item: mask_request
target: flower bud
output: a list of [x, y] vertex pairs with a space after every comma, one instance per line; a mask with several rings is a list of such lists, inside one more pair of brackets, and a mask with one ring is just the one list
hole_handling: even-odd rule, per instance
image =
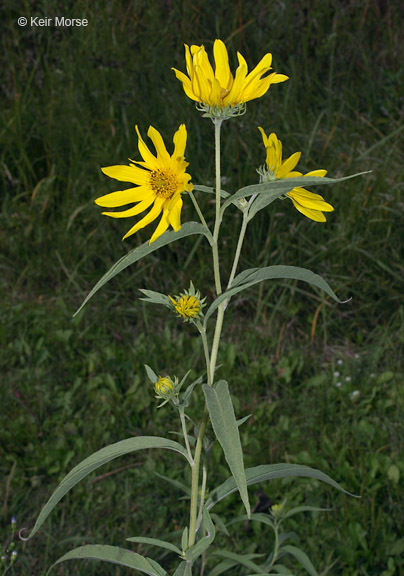
[[155, 384], [155, 390], [157, 398], [162, 398], [167, 400], [171, 399], [177, 395], [176, 387], [176, 383], [172, 381], [172, 380], [169, 376], [163, 377], [159, 376], [159, 377]]

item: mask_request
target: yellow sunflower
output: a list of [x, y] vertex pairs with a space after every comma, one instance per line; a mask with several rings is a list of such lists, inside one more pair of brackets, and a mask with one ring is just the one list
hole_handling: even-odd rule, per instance
[[[301, 156], [301, 152], [297, 152], [293, 154], [286, 160], [282, 162], [282, 144], [273, 132], [267, 137], [263, 129], [259, 127], [266, 150], [266, 165], [260, 169], [261, 181], [269, 181], [278, 179], [298, 177], [303, 175], [302, 173], [294, 170], [299, 161]], [[322, 196], [310, 192], [301, 187], [297, 187], [286, 194], [292, 201], [296, 209], [309, 218], [318, 222], [323, 222], [327, 220], [322, 212], [330, 212], [335, 209], [324, 200]], [[324, 177], [328, 171], [321, 169], [305, 173], [304, 176], [309, 176]]]
[[135, 216], [151, 207], [150, 211], [124, 235], [123, 240], [152, 222], [162, 213], [161, 219], [150, 240], [150, 244], [164, 233], [170, 225], [177, 232], [181, 226], [180, 220], [182, 205], [181, 193], [185, 191], [190, 192], [193, 188], [190, 175], [186, 173], [187, 163], [184, 158], [187, 136], [186, 126], [182, 123], [174, 136], [174, 151], [171, 157], [168, 153], [161, 135], [155, 128], [149, 126], [148, 135], [154, 145], [157, 155], [153, 155], [143, 140], [137, 126], [138, 146], [143, 161], [136, 161], [130, 160], [130, 166], [119, 165], [102, 168], [103, 173], [110, 177], [120, 181], [134, 183], [136, 187], [107, 194], [95, 200], [98, 205], [107, 208], [113, 208], [135, 203], [135, 206], [121, 212], [103, 212], [103, 214], [114, 218], [123, 218]]
[[274, 72], [267, 74], [271, 69], [272, 56], [269, 52], [264, 56], [256, 67], [249, 73], [247, 63], [243, 56], [238, 51], [237, 55], [239, 64], [234, 77], [230, 69], [227, 49], [222, 41], [217, 39], [214, 43], [213, 51], [215, 62], [215, 70], [213, 70], [204, 46], [185, 45], [185, 51], [186, 65], [188, 76], [173, 67], [177, 78], [182, 82], [185, 93], [191, 99], [209, 108], [220, 109], [235, 107], [262, 96], [267, 92], [271, 84], [287, 81], [288, 77]]

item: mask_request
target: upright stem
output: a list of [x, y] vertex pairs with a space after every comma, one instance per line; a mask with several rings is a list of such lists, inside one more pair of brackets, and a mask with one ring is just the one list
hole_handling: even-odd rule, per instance
[[[221, 195], [220, 197], [221, 185], [220, 152], [220, 131], [222, 119], [214, 119], [215, 133], [215, 159], [216, 181], [216, 214], [212, 245], [213, 265], [216, 295], [220, 296], [222, 292], [220, 273], [218, 247], [218, 240], [221, 221], [220, 207], [221, 209]], [[209, 417], [206, 402], [196, 445], [192, 468], [191, 500], [190, 507], [190, 519], [188, 545], [190, 548], [195, 542], [198, 512], [199, 470], [203, 440]], [[200, 330], [203, 342], [205, 355], [208, 380], [208, 384], [212, 387], [214, 380], [214, 375], [224, 313], [224, 307], [221, 303], [218, 308], [218, 312], [214, 337], [210, 359], [206, 338], [206, 333]]]

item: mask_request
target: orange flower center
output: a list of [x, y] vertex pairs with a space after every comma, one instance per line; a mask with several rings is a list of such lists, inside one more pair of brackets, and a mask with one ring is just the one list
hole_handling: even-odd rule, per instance
[[177, 180], [175, 176], [171, 171], [167, 170], [156, 170], [150, 173], [150, 185], [153, 191], [158, 196], [168, 198], [172, 197], [176, 193], [177, 189]]

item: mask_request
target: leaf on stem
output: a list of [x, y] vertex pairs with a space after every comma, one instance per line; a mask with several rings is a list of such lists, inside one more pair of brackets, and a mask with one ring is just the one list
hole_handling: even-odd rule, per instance
[[201, 224], [197, 222], [185, 222], [177, 232], [173, 231], [167, 231], [151, 244], [147, 242], [133, 249], [114, 264], [106, 274], [100, 279], [87, 296], [74, 315], [75, 317], [93, 296], [102, 287], [124, 269], [160, 248], [182, 238], [192, 235], [199, 234], [205, 235], [210, 240], [210, 232]]
[[151, 559], [142, 556], [134, 552], [119, 547], [106, 545], [85, 545], [72, 550], [64, 555], [55, 562], [48, 572], [49, 573], [53, 567], [67, 560], [86, 559], [100, 560], [127, 567], [136, 569], [151, 576], [166, 576], [166, 572], [158, 563]]
[[248, 499], [247, 485], [243, 461], [243, 456], [238, 427], [230, 394], [228, 388], [227, 382], [221, 380], [212, 387], [205, 384], [203, 388], [208, 409], [214, 432], [223, 450], [226, 460], [233, 475], [234, 481], [239, 491], [248, 515], [250, 514], [250, 507]]
[[234, 295], [263, 281], [271, 279], [290, 279], [303, 281], [316, 287], [322, 290], [339, 303], [343, 303], [336, 295], [328, 284], [321, 276], [303, 268], [292, 266], [277, 265], [261, 268], [254, 268], [243, 271], [235, 277], [231, 288], [219, 296], [210, 306], [206, 312], [205, 317], [205, 323], [222, 302], [228, 300]]
[[183, 446], [175, 441], [159, 437], [145, 436], [140, 436], [127, 439], [105, 447], [94, 453], [76, 466], [71, 471], [61, 482], [49, 499], [40, 513], [32, 530], [28, 538], [29, 540], [35, 534], [57, 504], [69, 490], [75, 486], [80, 481], [99, 467], [116, 458], [139, 450], [154, 448], [160, 448], [172, 450], [179, 453], [189, 461], [187, 452]]
[[[278, 464], [262, 465], [246, 469], [245, 473], [248, 486], [258, 483], [277, 478], [292, 477], [306, 477], [322, 481], [334, 487], [348, 495], [358, 497], [347, 491], [326, 474], [318, 470], [303, 465], [282, 463]], [[218, 502], [237, 490], [237, 486], [234, 478], [230, 477], [222, 484], [213, 491], [205, 504], [209, 510]]]

